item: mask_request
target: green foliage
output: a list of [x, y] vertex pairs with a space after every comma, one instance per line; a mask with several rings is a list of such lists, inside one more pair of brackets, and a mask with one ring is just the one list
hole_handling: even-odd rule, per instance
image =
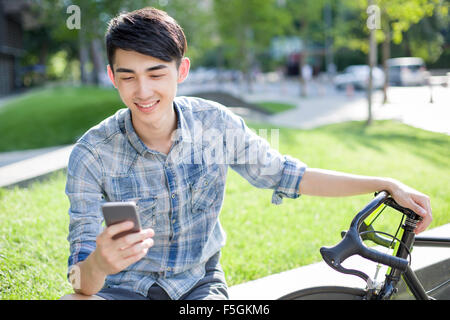
[[221, 38], [225, 57], [232, 61], [234, 65], [243, 72], [247, 73], [254, 63], [254, 57], [259, 54], [265, 51], [273, 37], [284, 33], [291, 23], [292, 18], [285, 9], [277, 5], [277, 0], [251, 0], [247, 1], [233, 0], [214, 0], [213, 12], [217, 23], [218, 33]]
[[[380, 10], [381, 28], [376, 31], [376, 38], [378, 43], [384, 42], [386, 35], [389, 31], [392, 43], [397, 45], [403, 43], [409, 48], [410, 52], [405, 53], [421, 57], [430, 62], [436, 61], [441, 54], [444, 41], [440, 31], [448, 27], [449, 22], [448, 13], [448, 4], [438, 0], [374, 0], [373, 4], [378, 6]], [[347, 48], [368, 53], [369, 49], [368, 42], [368, 29], [366, 23], [368, 16], [366, 10], [369, 4], [367, 0], [339, 0], [340, 6], [335, 8], [336, 16], [333, 33], [335, 49]]]
[[[129, 11], [148, 6], [152, 6], [166, 11], [177, 20], [184, 29], [188, 42], [188, 54], [194, 68], [201, 65], [212, 65], [242, 70], [246, 74], [255, 64], [260, 64], [266, 70], [268, 66], [280, 65], [279, 61], [270, 62], [269, 47], [273, 36], [300, 36], [305, 45], [323, 47], [327, 37], [333, 38], [333, 50], [337, 51], [343, 48], [368, 53], [367, 7], [368, 0], [315, 0], [249, 0], [245, 1], [233, 0], [166, 0], [137, 1], [117, 0], [58, 0], [31, 0], [33, 15], [41, 21], [40, 29], [27, 31], [24, 40], [26, 52], [22, 60], [23, 65], [39, 63], [46, 64], [61, 57], [60, 51], [66, 51], [67, 69], [63, 72], [55, 72], [53, 65], [48, 76], [52, 79], [80, 79], [80, 71], [72, 76], [66, 75], [73, 72], [75, 66], [74, 61], [79, 61], [81, 43], [89, 44], [92, 39], [103, 39], [109, 19], [123, 11]], [[373, 0], [374, 4], [380, 7], [382, 28], [377, 31], [377, 39], [379, 43], [385, 39], [385, 32], [392, 32], [392, 44], [404, 44], [402, 52], [422, 57], [428, 62], [436, 62], [443, 52], [446, 42], [441, 31], [449, 28], [448, 2], [439, 0]], [[66, 8], [72, 4], [78, 5], [81, 10], [81, 30], [69, 30], [66, 26], [67, 15]], [[325, 20], [325, 13], [329, 8], [332, 19], [330, 28]], [[432, 20], [431, 27], [423, 27], [423, 20]], [[105, 56], [104, 46], [101, 51], [94, 54]], [[426, 32], [417, 34], [417, 25]], [[82, 62], [77, 65], [82, 68]]]

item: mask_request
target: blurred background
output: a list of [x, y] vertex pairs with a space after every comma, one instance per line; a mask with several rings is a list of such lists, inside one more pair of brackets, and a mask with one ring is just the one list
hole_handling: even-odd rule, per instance
[[[165, 10], [178, 21], [186, 33], [189, 48], [187, 54], [191, 58], [192, 70], [190, 81], [207, 83], [213, 80], [244, 82], [251, 90], [253, 82], [260, 80], [273, 81], [283, 77], [301, 77], [302, 69], [306, 80], [323, 75], [334, 76], [338, 72], [347, 71], [346, 77], [339, 77], [336, 84], [340, 89], [353, 80], [357, 89], [365, 85], [357, 81], [359, 74], [363, 77], [365, 72], [364, 67], [345, 69], [353, 65], [367, 65], [369, 48], [366, 9], [369, 3], [365, 0], [308, 1], [302, 0], [158, 0], [151, 1], [100, 0], [0, 0], [0, 96], [55, 82], [109, 86], [105, 71], [106, 60], [104, 41], [104, 35], [108, 21], [120, 12], [150, 6]], [[426, 69], [437, 75], [445, 75], [450, 69], [450, 40], [448, 2], [440, 0], [380, 0], [375, 2], [379, 7], [382, 20], [376, 32], [378, 50], [377, 61], [381, 70], [374, 72], [375, 86], [383, 87], [383, 73], [387, 67], [386, 60], [392, 57], [419, 57], [416, 61], [405, 62], [405, 73], [413, 73]], [[414, 80], [411, 75], [402, 82], [398, 74], [393, 74], [391, 84], [400, 85], [425, 83], [419, 76]], [[73, 29], [69, 29], [71, 22], [76, 22], [67, 9], [72, 4], [79, 6], [81, 16], [78, 27], [72, 24]]]
[[[378, 105], [400, 102], [422, 108], [431, 103], [449, 104], [450, 54], [449, 1], [439, 0], [151, 0], [0, 0], [0, 136], [0, 151], [31, 149], [72, 143], [86, 130], [114, 112], [121, 104], [107, 77], [104, 36], [109, 20], [121, 12], [151, 6], [167, 11], [184, 29], [188, 43], [187, 55], [191, 60], [192, 67], [188, 79], [180, 85], [178, 94], [194, 95], [218, 101], [251, 118], [248, 110], [259, 111], [252, 119], [266, 119], [257, 115], [265, 115], [300, 107], [309, 111], [305, 114], [287, 116], [274, 124], [288, 126], [293, 121], [337, 114], [337, 110], [330, 107], [353, 97], [364, 98], [366, 106], [347, 112], [360, 115], [368, 109], [367, 121], [371, 122], [373, 109]], [[449, 125], [443, 122], [438, 126], [430, 120], [426, 128], [439, 128], [439, 132], [450, 133]], [[406, 108], [411, 113], [411, 107], [406, 105], [387, 117], [404, 117]], [[430, 118], [444, 119], [448, 114], [430, 113]], [[423, 114], [416, 114], [414, 118], [423, 122]], [[308, 126], [326, 123], [314, 121]], [[349, 115], [341, 119], [357, 119]], [[57, 87], [60, 91], [48, 91]]]
[[[68, 250], [67, 233], [69, 201], [64, 193], [65, 171], [74, 142], [89, 129], [124, 106], [117, 92], [107, 79], [104, 36], [109, 20], [121, 12], [151, 6], [167, 11], [184, 28], [192, 67], [188, 79], [178, 86], [178, 94], [202, 97], [220, 102], [244, 118], [249, 126], [273, 144], [272, 128], [279, 128], [279, 152], [303, 160], [308, 166], [366, 175], [393, 177], [430, 196], [433, 204], [433, 228], [450, 223], [450, 24], [448, 0], [66, 0], [0, 0], [0, 299], [55, 299], [73, 291], [66, 279]], [[281, 209], [270, 205], [271, 191], [248, 188], [248, 183], [231, 170], [227, 180], [227, 195], [220, 219], [228, 235], [222, 262], [229, 286], [319, 261], [319, 246], [337, 243], [340, 232], [348, 227], [349, 214], [367, 203], [370, 195], [343, 199], [307, 197], [300, 202], [286, 201]], [[299, 210], [302, 214], [302, 224], [298, 219]], [[325, 233], [323, 221], [329, 222]], [[390, 222], [386, 226], [398, 226]]]

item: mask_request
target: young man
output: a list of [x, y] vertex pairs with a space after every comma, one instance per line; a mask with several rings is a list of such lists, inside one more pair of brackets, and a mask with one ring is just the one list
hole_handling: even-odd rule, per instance
[[[256, 187], [274, 189], [272, 203], [280, 204], [283, 197], [296, 198], [301, 194], [323, 196], [346, 196], [387, 190], [398, 203], [413, 210], [424, 218], [415, 231], [423, 231], [431, 221], [430, 198], [393, 179], [360, 176], [309, 168], [299, 160], [280, 154], [247, 128], [244, 121], [219, 104], [196, 98], [176, 97], [177, 85], [188, 77], [190, 62], [185, 56], [186, 41], [182, 30], [175, 21], [164, 12], [151, 8], [146, 8], [118, 16], [111, 21], [106, 36], [108, 59], [108, 74], [126, 107], [87, 132], [75, 145], [69, 161], [66, 192], [70, 200], [69, 256], [70, 278], [72, 283], [76, 282], [75, 294], [63, 297], [67, 299], [228, 299], [227, 288], [224, 275], [219, 262], [221, 248], [225, 243], [225, 235], [218, 219], [223, 201], [227, 168], [231, 167]], [[136, 201], [143, 227], [142, 231], [113, 240], [113, 236], [133, 226], [126, 222], [102, 229], [101, 204], [107, 201]]]

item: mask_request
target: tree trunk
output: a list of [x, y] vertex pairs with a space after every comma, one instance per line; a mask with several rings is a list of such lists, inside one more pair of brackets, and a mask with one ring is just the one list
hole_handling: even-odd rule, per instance
[[243, 29], [245, 30], [242, 36], [239, 40], [239, 47], [241, 59], [241, 70], [243, 74], [243, 80], [245, 83], [247, 88], [247, 92], [251, 93], [252, 91], [253, 93], [253, 87], [251, 73], [251, 63], [250, 59], [251, 59], [249, 51], [250, 49], [251, 44], [248, 35], [248, 30], [247, 28]]
[[372, 116], [372, 103], [373, 83], [373, 68], [376, 64], [376, 59], [377, 55], [376, 48], [377, 50], [375, 34], [375, 29], [371, 29], [370, 31], [369, 44], [369, 79], [367, 88], [368, 108], [368, 114], [367, 125], [371, 125], [373, 121]]
[[[39, 51], [39, 56], [38, 63], [41, 65], [47, 65], [48, 54], [49, 44], [47, 40], [45, 40], [43, 41]], [[47, 74], [46, 72], [42, 74], [41, 79], [44, 81], [48, 80], [47, 79]]]
[[89, 59], [90, 61], [89, 54], [89, 50], [87, 45], [86, 42], [85, 36], [81, 28], [79, 31], [79, 53], [80, 65], [81, 83], [84, 84], [89, 84], [90, 82], [90, 77], [88, 67]]
[[307, 81], [304, 76], [303, 71], [304, 73], [304, 68], [307, 61], [308, 55], [308, 44], [305, 36], [304, 38], [303, 43], [304, 48], [301, 51], [299, 57], [299, 73], [300, 93], [301, 97], [306, 97], [307, 95]]
[[389, 85], [389, 69], [387, 63], [387, 61], [390, 57], [390, 44], [391, 40], [390, 27], [389, 22], [387, 18], [385, 18], [384, 30], [385, 38], [383, 44], [383, 66], [385, 77], [383, 89], [383, 104], [389, 103], [388, 102], [388, 95], [387, 93]]
[[105, 59], [103, 53], [103, 47], [100, 39], [96, 38], [91, 40], [91, 54], [93, 63], [94, 71], [94, 83], [101, 86], [107, 86], [109, 83], [107, 74], [106, 70], [106, 66]]

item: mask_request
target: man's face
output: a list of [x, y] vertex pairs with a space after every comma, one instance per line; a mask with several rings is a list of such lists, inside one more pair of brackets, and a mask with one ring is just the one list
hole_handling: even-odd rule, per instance
[[189, 60], [185, 57], [178, 69], [175, 61], [168, 62], [133, 51], [129, 51], [117, 49], [115, 53], [114, 66], [113, 64], [114, 75], [108, 67], [109, 75], [113, 83], [118, 90], [121, 98], [125, 105], [132, 111], [133, 122], [137, 121], [142, 123], [153, 124], [163, 121], [168, 114], [173, 112], [173, 101], [176, 95], [177, 88], [177, 84], [182, 82], [187, 76], [189, 68]]

